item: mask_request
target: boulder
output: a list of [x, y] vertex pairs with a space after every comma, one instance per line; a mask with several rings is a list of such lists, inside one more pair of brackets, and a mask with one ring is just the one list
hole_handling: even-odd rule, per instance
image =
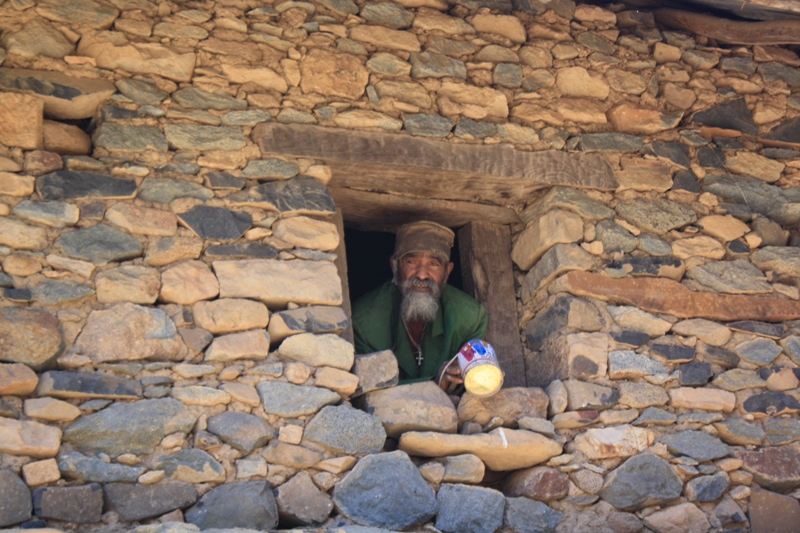
[[126, 522], [142, 520], [159, 516], [178, 509], [186, 508], [197, 500], [197, 492], [194, 487], [184, 484], [159, 484], [149, 485], [118, 483], [108, 483], [103, 488], [107, 510], [116, 512], [121, 520]]
[[380, 419], [376, 416], [345, 405], [323, 407], [307, 424], [303, 433], [304, 439], [316, 443], [337, 454], [362, 454], [377, 453], [381, 451], [385, 443], [386, 435]]
[[505, 498], [502, 493], [494, 489], [457, 484], [442, 484], [437, 494], [437, 501], [439, 508], [435, 524], [437, 529], [450, 533], [493, 533], [502, 525], [505, 506]]
[[275, 496], [280, 522], [286, 526], [318, 526], [327, 519], [333, 509], [333, 503], [330, 497], [319, 489], [314, 483], [308, 471], [302, 471], [275, 489]]
[[682, 495], [683, 483], [667, 461], [653, 454], [643, 453], [632, 457], [617, 468], [606, 475], [604, 487], [599, 494], [600, 498], [617, 508], [628, 511], [633, 511], [653, 505], [659, 505], [676, 500]]
[[486, 398], [481, 398], [466, 392], [462, 397], [457, 408], [458, 418], [461, 423], [472, 421], [484, 426], [497, 416], [502, 419], [504, 427], [516, 427], [519, 419], [526, 417], [539, 418], [546, 418], [549, 399], [542, 389], [534, 387], [514, 387], [502, 389], [493, 396]]
[[396, 438], [408, 431], [434, 431], [444, 433], [455, 433], [458, 425], [458, 416], [452, 402], [444, 391], [432, 381], [427, 381], [393, 387], [367, 393], [362, 399], [364, 409], [379, 418], [388, 435]]
[[185, 511], [185, 521], [202, 529], [223, 529], [240, 528], [265, 531], [276, 528], [278, 524], [278, 509], [269, 483], [262, 480], [243, 482], [221, 485], [209, 491], [192, 507]]

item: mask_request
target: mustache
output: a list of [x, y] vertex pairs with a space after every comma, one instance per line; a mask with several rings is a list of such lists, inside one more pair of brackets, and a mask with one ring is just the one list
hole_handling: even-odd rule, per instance
[[434, 291], [439, 287], [433, 280], [429, 279], [424, 280], [416, 277], [413, 277], [406, 280], [402, 283], [402, 288], [420, 288], [424, 287]]

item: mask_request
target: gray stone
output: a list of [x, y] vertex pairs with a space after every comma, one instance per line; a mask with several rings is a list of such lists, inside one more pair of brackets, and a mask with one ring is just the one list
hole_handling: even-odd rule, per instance
[[171, 96], [172, 100], [184, 108], [223, 110], [230, 110], [234, 109], [238, 110], [247, 108], [247, 102], [244, 100], [237, 99], [225, 94], [221, 94], [211, 93], [195, 87], [187, 87], [174, 92]]
[[590, 49], [601, 53], [610, 55], [615, 52], [615, 47], [605, 39], [594, 33], [590, 32], [584, 32], [579, 34], [576, 38], [577, 42]]
[[555, 84], [555, 77], [548, 71], [544, 69], [538, 69], [528, 76], [524, 77], [521, 82], [522, 89], [527, 92], [535, 92], [541, 89], [551, 87]]
[[317, 119], [310, 113], [294, 108], [283, 108], [276, 118], [277, 122], [285, 124], [313, 124], [317, 123]]
[[636, 348], [648, 342], [650, 338], [648, 333], [630, 330], [623, 330], [616, 332], [611, 332], [611, 336], [615, 343], [624, 347], [625, 346], [633, 348]]
[[703, 189], [733, 203], [724, 205], [730, 210], [739, 206], [743, 209], [763, 215], [781, 224], [793, 224], [800, 221], [800, 207], [793, 198], [790, 203], [786, 193], [781, 189], [756, 178], [726, 174], [708, 174], [702, 183]]
[[[101, 109], [101, 118], [103, 122], [116, 121], [125, 121], [136, 118], [140, 115], [139, 110], [133, 110], [120, 107], [114, 105], [106, 104]], [[118, 130], [116, 135], [111, 135], [109, 132], [109, 138], [115, 143], [123, 143], [126, 141], [118, 134], [123, 130]]]
[[99, 522], [103, 511], [103, 491], [99, 484], [93, 483], [88, 485], [64, 487], [45, 487], [34, 490], [32, 494], [34, 514], [39, 517], [67, 522], [80, 523], [88, 523]]
[[642, 229], [659, 235], [695, 222], [698, 218], [695, 212], [689, 205], [665, 199], [656, 199], [652, 200], [643, 198], [623, 201], [616, 206], [616, 211], [620, 217]]
[[133, 198], [136, 192], [136, 182], [132, 179], [114, 178], [106, 175], [83, 171], [60, 170], [36, 177], [36, 189], [43, 200], [60, 200], [90, 198], [113, 199], [128, 199]]
[[67, 226], [73, 225], [79, 221], [79, 211], [77, 207], [72, 204], [57, 201], [47, 202], [35, 202], [28, 200], [24, 200], [12, 209], [12, 213], [23, 220], [42, 224], [53, 227], [61, 228]]
[[278, 250], [270, 245], [250, 242], [240, 243], [217, 245], [208, 246], [205, 251], [205, 256], [211, 258], [225, 258], [229, 259], [240, 258], [254, 258], [273, 259], [277, 258], [279, 254]]
[[182, 484], [162, 484], [148, 485], [112, 483], [105, 485], [103, 489], [107, 509], [116, 512], [121, 520], [126, 522], [135, 521], [156, 517], [178, 509], [186, 508], [197, 500], [197, 493], [193, 486]]
[[385, 53], [374, 53], [366, 63], [366, 66], [370, 71], [390, 77], [398, 77], [410, 74], [410, 65], [401, 59], [391, 54]]
[[643, 145], [643, 139], [638, 136], [620, 133], [596, 133], [592, 134], [582, 134], [580, 137], [580, 150], [586, 152], [608, 151], [635, 152], [640, 150]]
[[686, 276], [717, 292], [727, 294], [758, 294], [771, 293], [773, 289], [770, 283], [766, 281], [763, 272], [747, 260], [737, 259], [732, 261], [711, 262], [688, 270]]
[[751, 320], [727, 323], [727, 327], [735, 331], [750, 333], [776, 340], [779, 340], [784, 335], [784, 325], [779, 323], [777, 324], [762, 322]]
[[522, 82], [523, 71], [519, 65], [511, 63], [500, 63], [494, 68], [493, 80], [494, 84], [513, 89], [521, 86]]
[[758, 135], [758, 129], [755, 124], [744, 98], [734, 100], [717, 105], [696, 113], [690, 118], [690, 123], [699, 123], [710, 127], [714, 127], [737, 130], [750, 135]]
[[474, 57], [474, 61], [487, 61], [495, 63], [513, 63], [518, 64], [520, 59], [517, 53], [511, 50], [501, 46], [492, 44], [483, 47]]
[[450, 533], [494, 533], [503, 523], [505, 504], [505, 498], [502, 493], [496, 490], [487, 488], [460, 484], [442, 484], [439, 489], [436, 497], [439, 508], [435, 524], [437, 529]]
[[370, 455], [360, 460], [346, 478], [334, 486], [333, 499], [338, 510], [344, 515], [359, 524], [393, 530], [399, 530], [425, 523], [437, 513], [438, 506], [434, 492], [425, 481], [406, 453], [399, 451]]
[[673, 177], [673, 183], [672, 190], [685, 190], [691, 192], [700, 193], [702, 190], [696, 175], [690, 170], [683, 170], [676, 173]]
[[695, 362], [693, 363], [681, 364], [678, 368], [680, 374], [679, 379], [680, 386], [703, 386], [708, 383], [709, 379], [714, 375], [710, 363], [704, 362]]
[[698, 164], [704, 168], [724, 169], [725, 167], [726, 157], [724, 152], [721, 148], [715, 147], [703, 147], [698, 150], [697, 155]]
[[343, 309], [329, 306], [310, 306], [297, 309], [278, 312], [271, 315], [268, 331], [272, 342], [278, 342], [290, 335], [308, 332], [320, 334], [329, 333], [339, 333], [345, 330], [350, 323]]
[[169, 479], [190, 483], [224, 482], [226, 478], [225, 468], [206, 452], [195, 448], [181, 449], [173, 454], [161, 457], [155, 462], [154, 469], [163, 470]]
[[297, 175], [299, 171], [297, 164], [279, 159], [273, 158], [269, 159], [263, 159], [250, 161], [242, 172], [242, 176], [249, 178], [264, 179], [288, 179]]
[[221, 122], [223, 126], [254, 126], [262, 122], [266, 122], [271, 120], [271, 116], [268, 112], [257, 109], [252, 109], [250, 110], [232, 111], [224, 115], [223, 116]]
[[520, 219], [526, 224], [539, 218], [546, 213], [553, 209], [559, 209], [575, 213], [588, 220], [599, 221], [615, 217], [615, 212], [600, 202], [591, 198], [585, 193], [580, 190], [566, 187], [554, 187], [540, 199], [526, 207], [520, 215]]
[[213, 191], [198, 184], [187, 181], [167, 178], [160, 178], [156, 179], [150, 178], [143, 181], [139, 189], [138, 197], [143, 200], [147, 201], [167, 204], [178, 198], [188, 197], [205, 201], [211, 199], [214, 195]]
[[84, 482], [97, 482], [101, 483], [116, 482], [122, 482], [135, 483], [145, 470], [143, 467], [135, 467], [112, 463], [108, 463], [98, 458], [87, 456], [75, 451], [68, 451], [59, 453], [57, 460], [60, 473], [64, 478]]
[[166, 152], [168, 148], [167, 140], [158, 128], [144, 125], [140, 126], [107, 122], [101, 125], [92, 136], [93, 145], [110, 151], [129, 152], [141, 152], [149, 150], [160, 152]]
[[353, 367], [350, 371], [359, 378], [359, 382], [358, 387], [352, 396], [355, 397], [370, 392], [382, 389], [397, 386], [399, 379], [399, 369], [396, 358], [391, 350], [386, 350], [367, 354], [360, 354], [356, 355]]
[[669, 161], [683, 168], [688, 168], [691, 162], [688, 146], [679, 142], [654, 142], [645, 146], [643, 152], [646, 154], [651, 154]]
[[191, 124], [166, 124], [164, 128], [164, 134], [171, 147], [175, 149], [204, 150], [238, 150], [246, 147], [246, 140], [240, 127], [195, 125]]
[[134, 237], [105, 224], [99, 224], [87, 229], [81, 229], [62, 234], [56, 239], [55, 244], [62, 252], [72, 257], [101, 265], [114, 261], [119, 261], [140, 256], [143, 250], [142, 244]]
[[[528, 324], [525, 329], [527, 345], [530, 350], [539, 350], [544, 343], [555, 334], [569, 325], [571, 326], [577, 322], [572, 316], [579, 316], [583, 318], [579, 322], [584, 325], [586, 331], [593, 331], [601, 329], [600, 315], [592, 305], [585, 301], [569, 296], [561, 296], [552, 305], [541, 312], [532, 320]], [[529, 379], [528, 384], [532, 386], [546, 386], [550, 383], [532, 383]]]
[[657, 374], [668, 374], [669, 370], [662, 364], [642, 354], [629, 350], [617, 350], [609, 353], [608, 358], [609, 376], [613, 379], [628, 379]]
[[285, 417], [294, 417], [313, 414], [325, 406], [339, 402], [341, 398], [339, 394], [330, 390], [316, 387], [300, 386], [282, 382], [268, 381], [259, 383], [257, 387], [264, 409], [267, 413]]
[[333, 509], [333, 503], [329, 496], [318, 489], [307, 471], [301, 471], [289, 480], [278, 487], [274, 492], [281, 524], [285, 526], [318, 526], [327, 519]]
[[4, 50], [19, 56], [28, 57], [44, 56], [59, 59], [74, 53], [74, 45], [59, 31], [50, 24], [42, 20], [31, 20], [18, 31], [5, 34], [2, 42]]
[[544, 503], [528, 499], [523, 497], [506, 499], [503, 522], [503, 527], [518, 533], [555, 533], [557, 527], [563, 518], [563, 514], [552, 509]]
[[187, 212], [179, 214], [178, 218], [200, 238], [221, 241], [234, 241], [241, 237], [252, 225], [252, 215], [243, 211], [232, 211], [224, 208], [199, 205]]
[[677, 456], [683, 455], [688, 456], [701, 462], [709, 461], [727, 456], [731, 453], [730, 447], [723, 443], [717, 438], [703, 431], [694, 431], [688, 430], [662, 436], [659, 440], [661, 443], [665, 444], [670, 453]]
[[780, 63], [760, 63], [758, 66], [758, 70], [765, 82], [783, 81], [791, 87], [795, 87], [800, 86], [800, 70], [791, 66]]
[[[450, 77], [462, 79], [466, 79], [466, 65], [461, 61], [442, 54], [427, 51], [420, 53], [412, 53], [409, 60], [411, 64], [411, 76], [416, 79], [419, 78], [439, 78]], [[434, 115], [425, 115], [432, 117]]]
[[684, 262], [678, 259], [670, 257], [629, 257], [618, 261], [614, 261], [606, 265], [606, 269], [619, 271], [631, 276], [666, 277], [678, 280], [682, 279], [682, 274], [684, 270]]
[[720, 62], [720, 67], [722, 70], [738, 72], [749, 76], [755, 73], [758, 65], [759, 64], [747, 57], [724, 57]]
[[193, 175], [197, 175], [202, 168], [195, 163], [189, 162], [177, 162], [156, 166], [155, 171], [160, 174], [174, 174]]
[[75, 303], [94, 294], [94, 290], [87, 286], [70, 280], [49, 279], [45, 279], [40, 282], [30, 287], [31, 295], [33, 300], [41, 304], [55, 306], [66, 303]]
[[273, 211], [277, 211], [284, 216], [289, 216], [301, 214], [315, 216], [330, 216], [334, 214], [336, 209], [333, 199], [325, 185], [315, 178], [299, 176], [291, 179], [264, 183], [230, 195], [225, 199], [234, 205], [247, 205]]
[[708, 502], [714, 502], [721, 498], [727, 491], [730, 485], [730, 477], [724, 472], [719, 472], [710, 476], [700, 476], [687, 482], [685, 490], [686, 495], [689, 501]]
[[446, 137], [453, 128], [455, 122], [447, 118], [436, 115], [431, 115], [419, 113], [414, 115], [403, 115], [404, 128], [412, 135], [438, 137]]
[[763, 137], [773, 140], [795, 143], [800, 139], [800, 120], [793, 118], [774, 127]]
[[31, 517], [32, 509], [31, 493], [26, 484], [12, 471], [8, 469], [4, 469], [0, 471], [0, 503], [0, 527], [11, 526], [27, 520]]
[[754, 252], [751, 256], [751, 260], [759, 269], [766, 270], [771, 270], [779, 275], [794, 276], [800, 275], [800, 248], [792, 247], [778, 247], [772, 246], [760, 249]]
[[303, 435], [305, 439], [320, 445], [336, 454], [362, 454], [377, 453], [382, 450], [386, 437], [386, 433], [378, 417], [345, 405], [323, 407], [306, 425]]
[[278, 524], [278, 509], [269, 483], [261, 480], [220, 485], [206, 493], [196, 504], [185, 512], [185, 518], [187, 522], [198, 527], [202, 530], [213, 529], [229, 530], [233, 528], [240, 528], [265, 531], [276, 528]]
[[740, 418], [733, 418], [731, 419], [717, 422], [713, 424], [717, 430], [719, 437], [726, 443], [732, 445], [751, 445], [760, 446], [766, 438], [766, 434], [762, 427], [757, 424], [746, 421]]
[[675, 423], [677, 419], [677, 416], [662, 409], [650, 406], [646, 408], [632, 424], [637, 426], [658, 425], [656, 426], [670, 425]]
[[613, 388], [574, 379], [563, 381], [568, 393], [568, 403], [567, 410], [572, 411], [579, 411], [587, 409], [598, 410], [603, 410], [608, 409], [616, 405], [619, 399], [619, 391]]
[[414, 13], [393, 2], [366, 2], [361, 9], [360, 16], [369, 22], [395, 29], [400, 29], [408, 27], [412, 22], [414, 18]]
[[456, 433], [459, 418], [452, 402], [440, 387], [431, 380], [422, 382], [405, 384], [368, 393], [363, 398], [363, 404], [366, 411], [377, 416], [390, 437], [398, 438], [407, 431], [434, 431], [444, 433]]
[[80, 398], [139, 399], [142, 394], [142, 387], [138, 380], [124, 378], [104, 373], [81, 373], [65, 371], [48, 371], [41, 375], [35, 393], [39, 397], [47, 396], [59, 398]]
[[752, 363], [759, 365], [767, 365], [771, 363], [781, 354], [782, 350], [780, 346], [772, 340], [764, 338], [758, 338], [753, 340], [744, 342], [735, 347], [736, 354], [743, 359]]
[[481, 122], [473, 120], [467, 117], [462, 117], [455, 129], [456, 136], [475, 139], [482, 139], [493, 136], [497, 134], [497, 125], [487, 122]]
[[126, 453], [151, 453], [164, 437], [176, 432], [186, 433], [192, 429], [196, 419], [182, 402], [170, 398], [162, 399], [142, 400], [131, 403], [115, 403], [102, 411], [79, 418], [64, 431], [63, 440], [81, 450], [88, 452], [101, 452], [114, 456]]
[[742, 406], [744, 411], [748, 413], [752, 413], [761, 415], [778, 416], [782, 414], [792, 414], [800, 411], [800, 402], [792, 396], [779, 392], [765, 392], [767, 393], [753, 395], [743, 402]]
[[775, 446], [791, 443], [800, 438], [800, 421], [792, 418], [769, 418], [763, 421], [763, 427], [766, 434], [768, 444]]
[[601, 499], [622, 510], [633, 511], [653, 505], [659, 505], [676, 500], [682, 495], [683, 483], [667, 461], [651, 453], [643, 453], [630, 458], [617, 468], [606, 475], [604, 487], [599, 494]]
[[242, 189], [245, 186], [247, 179], [237, 177], [227, 172], [210, 172], [204, 175], [208, 187], [213, 190], [233, 190], [237, 191]]
[[602, 220], [596, 226], [596, 237], [603, 245], [603, 250], [605, 253], [622, 252], [629, 253], [636, 249], [639, 244], [639, 239], [635, 236], [627, 229], [610, 220]]
[[267, 444], [275, 435], [274, 429], [260, 417], [247, 413], [227, 411], [215, 415], [209, 418], [207, 424], [209, 432], [218, 436], [224, 442], [241, 451], [244, 456], [248, 455], [254, 450]]
[[15, 307], [0, 308], [0, 338], [2, 342], [3, 351], [0, 355], [0, 361], [15, 363], [23, 363], [35, 370], [41, 370], [51, 365], [63, 348], [63, 339], [56, 318], [46, 312], [39, 310]]
[[126, 78], [115, 81], [116, 88], [124, 95], [137, 104], [142, 105], [158, 105], [170, 95], [160, 90], [153, 84], [141, 80]]

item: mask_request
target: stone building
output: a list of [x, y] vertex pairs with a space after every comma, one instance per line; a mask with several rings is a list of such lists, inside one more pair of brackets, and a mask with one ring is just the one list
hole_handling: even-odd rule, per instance
[[[743, 2], [735, 16], [556, 0], [5, 0], [0, 12], [0, 529], [195, 533], [207, 529], [289, 530], [313, 532], [752, 532], [800, 530], [800, 137], [800, 68], [797, 10], [790, 2]], [[489, 335], [506, 373], [506, 387], [491, 399], [450, 398], [432, 383], [397, 386], [397, 365], [391, 351], [354, 356], [349, 318], [351, 286], [364, 284], [347, 266], [376, 260], [369, 247], [349, 248], [347, 234], [391, 231], [416, 217], [436, 220], [458, 231], [460, 283], [490, 309]]]

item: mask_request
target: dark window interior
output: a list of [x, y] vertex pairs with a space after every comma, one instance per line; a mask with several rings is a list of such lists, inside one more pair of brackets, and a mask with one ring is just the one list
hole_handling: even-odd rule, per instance
[[[392, 274], [389, 264], [389, 259], [393, 252], [395, 243], [395, 234], [385, 232], [361, 231], [350, 228], [345, 228], [345, 240], [347, 259], [348, 277], [351, 301], [354, 302], [363, 295], [391, 278]], [[453, 271], [448, 280], [449, 284], [462, 290], [462, 280], [460, 258], [457, 237], [451, 255], [451, 260], [455, 265]]]

